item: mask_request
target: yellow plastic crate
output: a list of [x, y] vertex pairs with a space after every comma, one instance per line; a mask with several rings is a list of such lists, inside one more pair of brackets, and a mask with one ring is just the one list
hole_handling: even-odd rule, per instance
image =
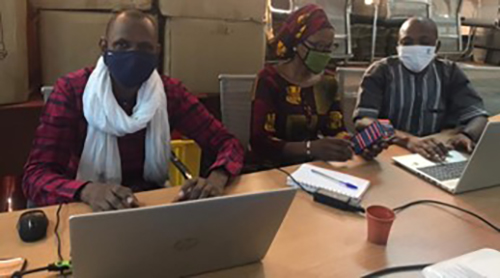
[[[199, 176], [201, 157], [201, 150], [194, 140], [171, 140], [171, 148], [177, 157], [189, 170], [194, 177]], [[177, 168], [170, 161], [169, 167], [170, 186], [178, 186], [183, 185], [185, 179]]]

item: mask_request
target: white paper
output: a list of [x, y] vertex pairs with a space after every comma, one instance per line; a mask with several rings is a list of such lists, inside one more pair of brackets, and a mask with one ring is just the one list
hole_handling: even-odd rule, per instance
[[422, 273], [425, 278], [500, 278], [500, 252], [492, 249], [483, 249], [443, 262], [442, 262], [424, 269]]
[[[367, 180], [355, 177], [354, 176], [314, 166], [308, 164], [304, 164], [296, 171], [291, 175], [303, 185], [306, 185], [313, 189], [322, 189], [344, 195], [356, 199], [360, 199], [369, 186], [370, 182]], [[328, 179], [312, 172], [313, 169], [326, 175], [330, 176], [343, 182], [352, 184], [357, 186], [359, 189], [352, 189], [343, 184]], [[288, 184], [292, 186], [296, 186], [294, 182], [288, 179]]]

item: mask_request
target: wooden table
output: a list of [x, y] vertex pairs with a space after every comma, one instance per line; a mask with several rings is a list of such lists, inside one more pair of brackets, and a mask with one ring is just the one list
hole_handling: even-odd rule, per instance
[[[421, 206], [413, 207], [398, 214], [387, 247], [372, 245], [366, 241], [366, 223], [363, 217], [339, 211], [313, 202], [310, 196], [301, 192], [296, 197], [281, 228], [266, 257], [259, 263], [199, 276], [213, 278], [257, 277], [356, 277], [381, 268], [400, 265], [434, 262], [463, 254], [481, 248], [488, 247], [500, 250], [500, 235], [475, 219], [458, 212], [433, 206]], [[495, 223], [500, 224], [500, 187], [453, 196], [408, 173], [391, 162], [391, 156], [405, 154], [405, 150], [394, 146], [380, 156], [376, 161], [368, 162], [357, 160], [344, 164], [333, 165], [338, 170], [371, 180], [372, 184], [363, 201], [364, 206], [379, 204], [393, 207], [419, 199], [432, 199], [442, 201], [475, 211]], [[20, 241], [15, 228], [20, 212], [0, 214], [0, 258], [23, 257], [28, 259], [30, 268], [42, 266], [57, 260], [54, 229], [56, 207], [49, 207], [44, 209], [51, 219], [47, 238], [37, 243], [29, 244]], [[228, 190], [228, 194], [236, 194], [267, 190], [285, 186], [286, 177], [280, 172], [274, 170], [241, 176]], [[63, 241], [63, 256], [69, 259], [68, 215], [86, 213], [91, 210], [84, 204], [71, 204], [63, 208], [61, 229]], [[146, 205], [164, 204], [170, 202], [177, 193], [178, 188], [173, 188], [138, 194], [138, 199]], [[38, 276], [34, 275], [28, 277], [50, 277], [46, 272]], [[318, 162], [318, 166], [333, 167], [326, 163]], [[292, 171], [297, 167], [289, 167], [288, 171]]]

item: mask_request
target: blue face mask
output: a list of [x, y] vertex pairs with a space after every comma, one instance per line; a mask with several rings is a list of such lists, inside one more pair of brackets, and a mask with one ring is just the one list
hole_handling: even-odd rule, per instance
[[149, 78], [157, 66], [158, 62], [158, 57], [154, 54], [141, 51], [106, 51], [104, 54], [104, 61], [108, 68], [113, 79], [122, 85], [127, 88], [133, 88], [138, 87]]

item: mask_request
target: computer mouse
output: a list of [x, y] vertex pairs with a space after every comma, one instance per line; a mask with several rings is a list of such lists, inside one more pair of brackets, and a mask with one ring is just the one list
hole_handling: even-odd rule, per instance
[[27, 211], [21, 215], [18, 221], [17, 227], [19, 235], [22, 241], [27, 242], [34, 242], [42, 239], [46, 237], [47, 230], [48, 224], [48, 219], [45, 213], [41, 210], [35, 210], [31, 211]]

